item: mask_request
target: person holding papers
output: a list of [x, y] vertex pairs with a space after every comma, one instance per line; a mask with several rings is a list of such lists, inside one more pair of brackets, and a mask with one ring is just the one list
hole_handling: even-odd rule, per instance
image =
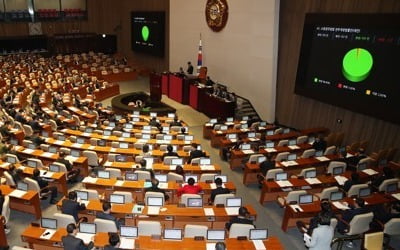
[[330, 247], [332, 239], [334, 235], [334, 229], [330, 225], [331, 218], [329, 216], [319, 215], [318, 220], [318, 227], [314, 229], [310, 239], [308, 235], [304, 236], [306, 246], [309, 247], [309, 250], [329, 250], [332, 248]]
[[170, 196], [166, 195], [165, 190], [161, 189], [158, 187], [159, 183], [158, 179], [154, 178], [151, 181], [151, 187], [145, 189], [145, 193], [149, 191], [152, 192], [159, 192], [164, 194], [164, 200], [166, 201], [170, 198], [168, 197]]
[[249, 224], [253, 225], [253, 221], [247, 218], [247, 217], [249, 214], [249, 213], [246, 207], [240, 207], [238, 212], [238, 216], [234, 218], [233, 218], [228, 222], [225, 224], [225, 228], [228, 230], [230, 229], [231, 225], [235, 223], [244, 224]]
[[93, 248], [94, 246], [93, 240], [94, 236], [88, 245], [85, 245], [82, 239], [75, 237], [78, 231], [78, 230], [75, 224], [71, 223], [72, 224], [68, 224], [66, 228], [67, 230], [68, 235], [62, 237], [62, 242], [65, 250], [89, 250]]
[[222, 187], [223, 183], [221, 178], [216, 178], [215, 181], [216, 189], [212, 190], [210, 198], [211, 203], [213, 203], [216, 195], [221, 194], [229, 194], [230, 192], [231, 191], [227, 188]]
[[121, 222], [115, 217], [111, 214], [111, 203], [107, 201], [105, 201], [102, 205], [103, 212], [97, 213], [96, 218], [108, 220], [114, 221], [118, 229], [120, 228]]
[[62, 202], [62, 205], [61, 210], [63, 214], [68, 214], [73, 216], [76, 222], [78, 222], [79, 218], [78, 217], [78, 212], [86, 209], [86, 208], [85, 204], [79, 204], [77, 201], [77, 193], [74, 191], [70, 191], [68, 195], [68, 199], [64, 199]]
[[40, 178], [40, 173], [39, 169], [34, 169], [32, 179], [36, 180], [39, 186], [43, 193], [51, 192], [51, 195], [50, 204], [56, 204], [57, 202], [56, 198], [57, 196], [57, 188], [54, 186], [49, 186], [49, 185], [48, 181], [47, 181], [41, 177]]
[[111, 233], [109, 237], [109, 244], [104, 247], [104, 250], [116, 250], [121, 248], [117, 248], [120, 246], [120, 238], [118, 234], [116, 233]]
[[193, 178], [189, 178], [188, 180], [188, 184], [183, 186], [184, 187], [179, 188], [177, 192], [178, 197], [179, 197], [183, 194], [197, 194], [201, 192], [202, 190], [202, 188], [198, 185], [193, 185], [195, 184], [195, 180]]

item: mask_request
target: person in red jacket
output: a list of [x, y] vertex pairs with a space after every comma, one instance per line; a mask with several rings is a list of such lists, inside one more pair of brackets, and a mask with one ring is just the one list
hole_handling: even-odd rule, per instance
[[199, 185], [195, 185], [194, 186], [195, 182], [194, 178], [189, 178], [188, 181], [188, 185], [186, 185], [178, 189], [177, 194], [179, 198], [182, 194], [197, 194], [202, 191], [202, 189]]

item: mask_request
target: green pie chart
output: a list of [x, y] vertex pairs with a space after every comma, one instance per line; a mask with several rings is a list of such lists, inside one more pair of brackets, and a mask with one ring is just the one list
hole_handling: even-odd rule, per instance
[[143, 26], [141, 31], [143, 40], [146, 41], [148, 40], [150, 33], [150, 31], [148, 27], [147, 26]]
[[342, 72], [346, 79], [352, 82], [360, 82], [367, 78], [372, 68], [373, 64], [373, 58], [370, 52], [365, 49], [361, 48], [355, 48], [348, 51], [345, 55], [343, 59]]

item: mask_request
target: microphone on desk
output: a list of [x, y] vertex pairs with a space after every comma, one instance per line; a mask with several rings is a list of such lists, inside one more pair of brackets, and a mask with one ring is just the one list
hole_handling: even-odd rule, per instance
[[42, 235], [42, 236], [46, 236], [50, 234], [50, 232], [47, 232]]

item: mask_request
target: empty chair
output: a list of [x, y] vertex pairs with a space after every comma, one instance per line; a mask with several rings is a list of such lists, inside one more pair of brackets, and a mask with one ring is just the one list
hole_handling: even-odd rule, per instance
[[97, 190], [93, 189], [82, 189], [79, 191], [83, 191], [88, 192], [88, 199], [91, 200], [97, 200], [101, 198], [99, 195]]
[[112, 135], [119, 137], [123, 136], [122, 135], [122, 131], [114, 131], [113, 130]]
[[282, 134], [283, 132], [283, 128], [279, 128], [275, 130], [274, 132], [275, 136], [277, 134]]
[[82, 121], [80, 121], [80, 118], [76, 115], [72, 115], [72, 119], [74, 120], [76, 126], [84, 125], [86, 124]]
[[28, 148], [30, 144], [32, 144], [34, 143], [30, 140], [24, 139], [23, 142], [23, 146]]
[[265, 177], [266, 180], [271, 180], [269, 179], [275, 180], [275, 177], [277, 173], [282, 173], [285, 171], [281, 168], [275, 168], [277, 169], [272, 169], [268, 170], [268, 171]]
[[140, 221], [137, 223], [138, 227], [138, 235], [141, 236], [162, 235], [161, 234], [161, 223], [158, 221]]
[[59, 167], [59, 172], [63, 172], [67, 173], [68, 172], [66, 167], [65, 164], [58, 162], [53, 162], [52, 165], [55, 165]]
[[207, 237], [207, 233], [208, 227], [203, 225], [196, 225], [186, 224], [184, 230], [184, 237], [187, 238], [191, 238], [198, 237], [198, 236], [206, 238]]
[[314, 149], [309, 149], [307, 150], [306, 150], [302, 153], [301, 158], [309, 158], [314, 156], [316, 152], [316, 150]]
[[118, 231], [115, 221], [111, 220], [95, 218], [94, 221], [94, 222], [96, 225], [96, 232], [108, 232], [117, 233]]
[[95, 151], [85, 150], [84, 150], [82, 154], [85, 158], [86, 156], [88, 160], [88, 165], [91, 167], [97, 167], [99, 166], [101, 162], [101, 157], [100, 159]]
[[166, 165], [171, 165], [172, 159], [175, 159], [180, 157], [174, 156], [167, 156], [165, 157], [164, 158], [163, 163]]
[[385, 180], [379, 185], [378, 190], [381, 191], [385, 192], [387, 188], [387, 186], [393, 183], [397, 183], [399, 187], [399, 182], [400, 180], [396, 178], [390, 178], [392, 179], [387, 179]]
[[59, 152], [63, 152], [67, 155], [70, 155], [71, 153], [71, 149], [63, 147], [62, 146], [59, 150], [61, 151]]
[[279, 147], [287, 146], [289, 141], [286, 139], [282, 140], [280, 140], [277, 145]]
[[137, 173], [138, 177], [138, 180], [151, 180], [151, 175], [149, 171], [141, 170], [136, 170], [135, 173]]
[[306, 135], [302, 136], [299, 136], [296, 141], [296, 145], [297, 143], [298, 145], [306, 143], [308, 140], [308, 136], [304, 136]]
[[119, 195], [123, 195], [124, 197], [125, 203], [132, 203], [133, 201], [132, 193], [131, 192], [123, 191], [114, 191], [113, 195], [114, 194]]
[[40, 144], [40, 146], [39, 146], [41, 150], [42, 150], [46, 152], [48, 152], [48, 151], [50, 147], [50, 145], [46, 144]]
[[245, 237], [249, 237], [250, 229], [254, 229], [254, 225], [246, 224], [233, 223], [230, 228], [229, 231], [229, 238]]
[[137, 149], [141, 149], [139, 150], [143, 149], [144, 143], [143, 143], [138, 142], [134, 143], [134, 148]]
[[105, 168], [106, 171], [109, 171], [110, 175], [110, 178], [120, 178], [121, 176], [121, 170], [116, 168]]
[[363, 188], [367, 188], [369, 187], [368, 184], [355, 184], [354, 186], [353, 184], [347, 193], [347, 196], [350, 197], [354, 196], [358, 196], [359, 192], [359, 190]]
[[265, 155], [261, 154], [254, 154], [250, 155], [248, 162], [250, 163], [255, 162], [257, 162], [259, 157], [263, 157]]
[[96, 138], [90, 138], [89, 141], [90, 145], [93, 146], [97, 146], [98, 145], [98, 141], [100, 141], [100, 139]]
[[160, 151], [167, 151], [167, 149], [168, 145], [164, 144], [160, 145], [160, 149], [159, 147]]
[[230, 193], [228, 194], [219, 194], [215, 196], [214, 202], [214, 206], [219, 205], [225, 205], [226, 203], [226, 199], [229, 198], [234, 198], [235, 196], [234, 194]]
[[73, 216], [69, 214], [55, 213], [54, 216], [55, 219], [57, 219], [57, 228], [66, 228], [67, 225], [71, 223], [75, 224], [76, 222]]
[[175, 181], [182, 182], [184, 181], [184, 177], [182, 175], [176, 174], [178, 173], [169, 172], [167, 175], [167, 180], [170, 181]]
[[53, 132], [56, 131], [57, 131], [58, 125], [57, 127], [57, 123], [53, 120], [49, 119], [51, 120], [48, 120], [49, 123]]
[[214, 173], [203, 173], [202, 175], [201, 173], [200, 180], [198, 181], [203, 182], [214, 182], [214, 177], [217, 175]]
[[201, 195], [197, 194], [182, 194], [181, 198], [180, 199], [180, 203], [183, 204], [187, 205], [187, 202], [188, 198], [201, 198]]
[[333, 169], [337, 167], [341, 167], [345, 168], [342, 170], [346, 171], [346, 166], [347, 166], [345, 162], [331, 161], [328, 166], [327, 171], [328, 174], [333, 174]]
[[6, 154], [6, 159], [11, 158], [12, 158], [15, 163], [19, 163], [20, 162], [17, 156], [13, 154]]
[[165, 201], [165, 197], [163, 193], [161, 192], [157, 192], [147, 191], [145, 194], [144, 198], [144, 202], [146, 206], [147, 204], [148, 197], [155, 197], [162, 198], [162, 202], [164, 205]]
[[40, 198], [44, 198], [49, 196], [51, 193], [51, 191], [49, 189], [47, 192], [43, 192], [44, 189], [47, 189], [47, 187], [42, 190], [39, 185], [37, 181], [28, 177], [27, 176], [24, 180], [28, 185], [28, 189], [31, 190], [36, 191], [39, 195]]
[[277, 200], [279, 205], [282, 207], [284, 207], [288, 204], [294, 204], [298, 202], [300, 194], [301, 195], [307, 194], [307, 191], [303, 190], [297, 190], [295, 191], [290, 191], [287, 195], [286, 197], [278, 196]]
[[331, 195], [331, 193], [339, 191], [339, 188], [337, 186], [334, 186], [330, 187], [324, 188], [320, 194], [316, 194], [316, 196], [318, 196], [320, 200], [325, 200], [323, 199], [329, 200]]
[[28, 158], [27, 161], [31, 161], [36, 162], [36, 168], [42, 168], [44, 167], [42, 161], [40, 159], [32, 158]]
[[110, 153], [107, 155], [107, 161], [114, 162], [116, 157], [118, 154]]
[[357, 170], [360, 171], [358, 170], [360, 165], [361, 165], [361, 166], [365, 164], [367, 167], [369, 166], [372, 161], [373, 160], [369, 157], [365, 157], [367, 158], [364, 158], [360, 160], [359, 161], [357, 164]]
[[324, 155], [330, 155], [335, 154], [336, 148], [336, 146], [329, 146], [331, 147], [327, 147], [324, 152]]
[[316, 168], [315, 167], [311, 167], [311, 168], [302, 169], [301, 171], [297, 176], [305, 177], [306, 173], [306, 172], [311, 171], [316, 171]]
[[280, 152], [282, 153], [278, 153], [275, 159], [275, 161], [279, 162], [283, 160], [287, 160], [288, 156], [290, 153], [288, 152]]

